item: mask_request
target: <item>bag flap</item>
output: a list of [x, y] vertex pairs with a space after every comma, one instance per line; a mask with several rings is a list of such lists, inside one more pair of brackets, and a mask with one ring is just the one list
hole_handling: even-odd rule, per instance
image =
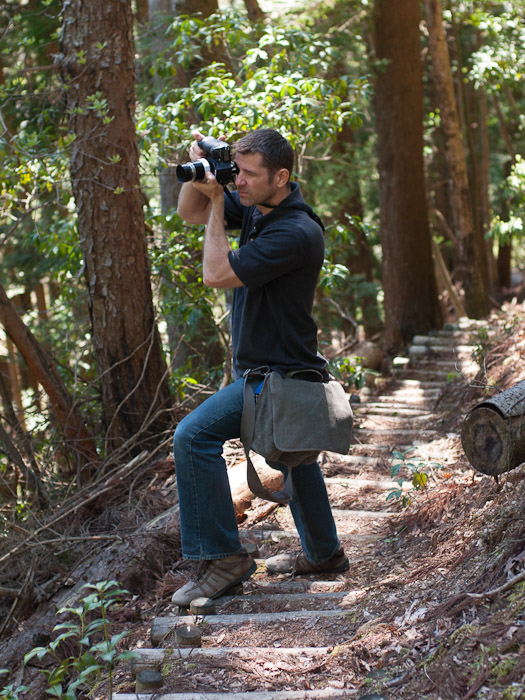
[[350, 404], [342, 386], [335, 379], [328, 382], [313, 382], [292, 378], [283, 378], [276, 372], [272, 372], [268, 378], [271, 397], [273, 424], [273, 435], [275, 446], [283, 452], [304, 451], [331, 451], [347, 455], [351, 442], [353, 416]]

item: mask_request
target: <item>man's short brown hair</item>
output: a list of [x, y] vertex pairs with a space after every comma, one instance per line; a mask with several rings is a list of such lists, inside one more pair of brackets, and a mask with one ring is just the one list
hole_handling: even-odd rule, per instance
[[287, 169], [291, 176], [294, 165], [294, 151], [287, 139], [283, 137], [280, 133], [272, 129], [265, 128], [255, 130], [247, 134], [234, 144], [234, 152], [241, 154], [261, 153], [264, 165], [269, 171], [269, 180], [279, 169]]

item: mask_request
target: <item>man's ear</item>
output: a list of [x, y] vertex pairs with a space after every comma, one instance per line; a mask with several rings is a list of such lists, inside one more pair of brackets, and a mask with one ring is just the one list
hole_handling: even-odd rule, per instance
[[276, 172], [275, 177], [275, 183], [277, 187], [285, 187], [289, 184], [290, 178], [290, 173], [288, 169], [282, 168]]

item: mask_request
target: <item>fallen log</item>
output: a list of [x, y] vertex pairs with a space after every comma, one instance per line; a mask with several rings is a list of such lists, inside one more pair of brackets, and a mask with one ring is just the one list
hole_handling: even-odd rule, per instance
[[[238, 520], [250, 506], [252, 502], [256, 497], [251, 491], [248, 486], [247, 479], [247, 464], [245, 460], [228, 469], [228, 476], [236, 515]], [[267, 489], [271, 491], [276, 491], [282, 488], [283, 476], [281, 472], [268, 466], [264, 458], [259, 455], [253, 455], [252, 460], [263, 485]]]
[[476, 470], [488, 475], [495, 476], [507, 472], [525, 462], [525, 380], [478, 405], [466, 415], [462, 428], [461, 435], [462, 445], [469, 462]]

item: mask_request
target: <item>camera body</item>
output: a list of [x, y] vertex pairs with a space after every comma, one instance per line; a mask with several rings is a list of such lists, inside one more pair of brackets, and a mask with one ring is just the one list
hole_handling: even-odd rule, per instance
[[229, 144], [211, 137], [206, 137], [198, 142], [199, 147], [207, 154], [207, 157], [183, 164], [177, 166], [176, 171], [177, 180], [182, 183], [194, 181], [201, 181], [205, 180], [207, 172], [211, 172], [215, 177], [220, 185], [225, 185], [229, 182], [234, 181], [235, 177], [238, 172], [238, 168], [235, 162], [231, 160], [231, 153]]

